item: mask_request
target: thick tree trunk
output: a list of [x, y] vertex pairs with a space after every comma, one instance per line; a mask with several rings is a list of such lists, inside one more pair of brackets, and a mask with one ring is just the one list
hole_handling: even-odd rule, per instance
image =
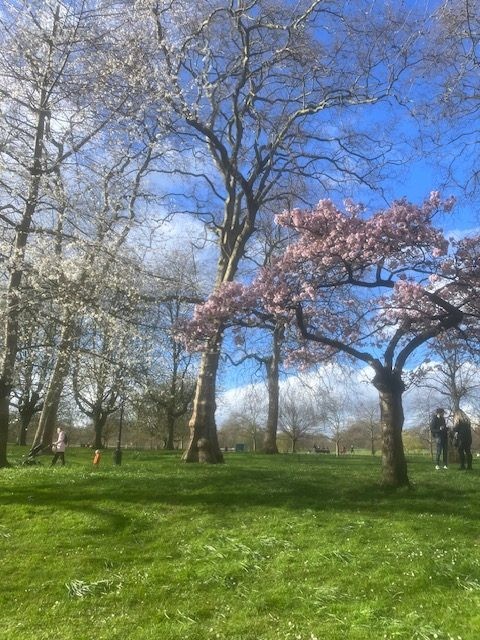
[[461, 397], [457, 396], [453, 393], [451, 396], [451, 409], [453, 413], [454, 413], [460, 410], [460, 407]]
[[402, 436], [404, 417], [402, 398], [405, 387], [400, 375], [385, 369], [380, 372], [378, 370], [373, 382], [379, 393], [380, 402], [382, 437], [382, 479], [385, 486], [395, 488], [410, 486], [407, 471], [407, 465], [404, 450]]
[[6, 297], [7, 301], [4, 325], [4, 349], [0, 375], [0, 437], [0, 467], [7, 466], [6, 446], [7, 446], [9, 423], [9, 410], [4, 407], [9, 404], [11, 390], [13, 385], [15, 364], [18, 347], [19, 323], [21, 301], [20, 300], [20, 288], [23, 275], [23, 265], [28, 237], [37, 203], [40, 187], [41, 174], [40, 159], [42, 153], [40, 149], [44, 134], [45, 118], [44, 110], [40, 110], [35, 146], [34, 167], [32, 171], [30, 187], [22, 220], [18, 226], [14, 245], [15, 257], [15, 266], [10, 275]]
[[17, 445], [22, 446], [26, 446], [27, 442], [27, 436], [28, 426], [30, 421], [26, 422], [25, 423], [24, 417], [20, 416], [20, 422], [18, 434], [17, 439]]
[[193, 413], [189, 424], [190, 432], [190, 441], [182, 459], [187, 462], [197, 462], [220, 463], [224, 461], [219, 445], [215, 421], [216, 401], [216, 379], [219, 361], [221, 339], [219, 335], [216, 339], [211, 341], [209, 348], [203, 353], [196, 388]]
[[263, 447], [263, 453], [270, 454], [278, 454], [277, 437], [279, 410], [279, 371], [281, 352], [281, 348], [284, 332], [283, 327], [278, 327], [274, 329], [273, 338], [273, 347], [272, 356], [266, 361], [268, 394], [268, 411], [265, 436]]
[[39, 179], [34, 177], [22, 223], [19, 227], [15, 243], [15, 252], [18, 257], [16, 263], [17, 267], [10, 276], [7, 293], [7, 305], [4, 326], [4, 349], [0, 375], [0, 420], [0, 467], [8, 466], [6, 453], [9, 425], [9, 412], [8, 408], [14, 377], [14, 372], [18, 346], [20, 306], [20, 297], [19, 292], [23, 274], [22, 268], [28, 234], [39, 191]]
[[33, 454], [34, 449], [40, 445], [45, 449], [51, 446], [57, 421], [57, 417], [64, 381], [64, 376], [61, 380], [57, 380], [56, 385], [50, 385], [45, 398], [45, 401], [30, 452]]

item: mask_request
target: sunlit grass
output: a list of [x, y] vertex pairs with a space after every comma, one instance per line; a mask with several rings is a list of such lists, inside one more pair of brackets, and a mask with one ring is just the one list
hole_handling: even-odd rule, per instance
[[[480, 637], [479, 469], [467, 474], [452, 469], [435, 473], [428, 458], [410, 459], [409, 470], [417, 490], [385, 491], [380, 487], [380, 461], [369, 456], [284, 455], [275, 457], [228, 454], [225, 466], [184, 465], [175, 454], [124, 452], [122, 467], [113, 466], [111, 453], [104, 453], [100, 469], [93, 469], [89, 450], [69, 449], [67, 468], [17, 466], [0, 472], [0, 525], [2, 638], [7, 640], [60, 639], [203, 640], [217, 638], [224, 640], [361, 640], [365, 639], [476, 640]], [[12, 459], [20, 459], [21, 453], [13, 448]]]

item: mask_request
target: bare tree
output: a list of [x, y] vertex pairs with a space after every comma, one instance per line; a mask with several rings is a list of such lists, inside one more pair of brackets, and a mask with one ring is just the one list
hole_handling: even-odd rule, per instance
[[430, 389], [439, 397], [443, 397], [452, 411], [458, 410], [462, 401], [470, 401], [477, 396], [480, 385], [478, 378], [478, 354], [475, 349], [469, 349], [467, 344], [461, 336], [452, 335], [439, 338], [432, 344], [430, 360], [422, 365], [416, 373], [416, 383], [418, 387]]
[[378, 402], [373, 400], [371, 402], [363, 401], [360, 404], [358, 410], [360, 422], [359, 423], [368, 435], [370, 446], [371, 455], [375, 455], [376, 451], [376, 444], [380, 441], [381, 431], [380, 419]]
[[323, 430], [326, 434], [335, 444], [335, 450], [337, 457], [341, 453], [346, 445], [344, 442], [341, 449], [342, 440], [347, 428], [348, 415], [352, 407], [349, 405], [347, 397], [338, 393], [338, 389], [332, 389], [322, 383], [319, 390], [319, 396], [322, 409], [322, 416]]
[[126, 336], [124, 332], [101, 329], [98, 322], [93, 323], [91, 318], [83, 318], [78, 332], [79, 336], [73, 359], [72, 372], [73, 390], [76, 403], [81, 412], [92, 420], [95, 450], [103, 448], [103, 433], [108, 417], [117, 410], [126, 394], [124, 380], [127, 370], [125, 343], [129, 343], [133, 336]]
[[264, 438], [265, 410], [265, 399], [262, 388], [257, 385], [250, 385], [243, 396], [242, 402], [236, 414], [238, 424], [241, 425], [241, 433], [249, 440], [251, 451], [255, 452], [258, 450], [260, 440]]
[[436, 168], [443, 166], [447, 183], [457, 185], [469, 196], [478, 196], [478, 188], [480, 181], [479, 145], [477, 126], [479, 102], [478, 81], [480, 66], [479, 44], [480, 40], [480, 2], [476, 0], [442, 0], [434, 13], [429, 29], [429, 35], [423, 57], [424, 65], [422, 73], [428, 80], [429, 94], [420, 95], [415, 99], [417, 113], [422, 115], [425, 147], [434, 157]]
[[297, 445], [300, 440], [314, 434], [319, 428], [320, 418], [317, 405], [315, 401], [305, 389], [299, 392], [299, 387], [291, 385], [287, 382], [282, 391], [280, 404], [279, 425], [280, 430], [288, 436], [291, 442], [292, 448], [292, 453], [296, 452]]
[[76, 183], [58, 171], [58, 182], [62, 185], [63, 205], [56, 213], [56, 226], [52, 241], [49, 235], [39, 247], [45, 252], [39, 263], [38, 273], [47, 281], [53, 281], [52, 292], [58, 304], [60, 326], [58, 347], [32, 449], [50, 445], [61, 395], [68, 374], [78, 332], [78, 317], [80, 309], [87, 315], [96, 311], [108, 316], [112, 298], [117, 299], [111, 308], [118, 315], [129, 313], [140, 290], [134, 274], [137, 266], [122, 249], [137, 221], [139, 203], [143, 205], [147, 197], [143, 189], [143, 182], [149, 171], [150, 164], [158, 152], [155, 126], [151, 127], [141, 119], [130, 134], [135, 137], [122, 136], [120, 143], [113, 139], [107, 151], [95, 155], [89, 165], [85, 162], [77, 174]]

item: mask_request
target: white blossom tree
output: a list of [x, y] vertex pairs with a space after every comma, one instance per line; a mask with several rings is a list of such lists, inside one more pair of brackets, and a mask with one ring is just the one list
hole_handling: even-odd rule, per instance
[[[113, 152], [95, 154], [89, 172], [84, 165], [68, 203], [76, 203], [71, 207], [67, 204], [58, 217], [57, 226], [60, 230], [55, 238], [55, 251], [47, 251], [52, 242], [49, 236], [37, 244], [44, 255], [37, 270], [39, 279], [50, 284], [59, 308], [60, 327], [57, 354], [32, 448], [49, 446], [55, 426], [56, 414], [80, 329], [79, 317], [97, 315], [104, 320], [110, 314], [116, 320], [123, 315], [125, 320], [139, 299], [140, 289], [137, 278], [130, 275], [138, 266], [122, 249], [136, 224], [138, 211], [144, 203], [143, 181], [156, 150], [154, 137], [148, 128], [143, 128], [146, 139], [123, 140]], [[71, 187], [71, 181], [66, 181], [65, 192]]]
[[60, 171], [69, 171], [72, 165], [81, 163], [84, 152], [97, 140], [101, 132], [115, 123], [119, 132], [137, 106], [135, 88], [131, 83], [123, 36], [128, 32], [128, 15], [104, 10], [112, 4], [101, 0], [63, 2], [57, 1], [39, 3], [32, 0], [7, 0], [0, 9], [0, 24], [3, 34], [0, 50], [0, 163], [2, 170], [0, 180], [0, 212], [2, 251], [4, 259], [3, 350], [0, 365], [0, 468], [7, 465], [6, 449], [8, 429], [10, 395], [14, 380], [22, 306], [29, 302], [21, 296], [21, 285], [26, 265], [26, 254], [33, 230], [45, 222], [49, 211], [63, 209], [63, 195], [58, 188]]

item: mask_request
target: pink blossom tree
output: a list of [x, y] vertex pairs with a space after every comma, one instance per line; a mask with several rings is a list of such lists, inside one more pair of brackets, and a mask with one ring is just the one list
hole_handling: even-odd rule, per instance
[[288, 227], [295, 233], [295, 239], [273, 265], [262, 270], [252, 284], [229, 283], [196, 311], [193, 334], [206, 335], [215, 322], [245, 322], [257, 315], [267, 313], [287, 320], [298, 328], [298, 344], [291, 357], [304, 365], [322, 359], [341, 357], [369, 365], [373, 371], [372, 383], [379, 392], [382, 430], [382, 464], [384, 484], [391, 487], [409, 486], [409, 481], [402, 440], [404, 418], [402, 397], [405, 387], [403, 376], [407, 360], [431, 339], [469, 321], [479, 279], [477, 252], [480, 240], [473, 238], [457, 243], [450, 242], [434, 223], [435, 214], [440, 210], [451, 211], [453, 200], [441, 201], [436, 191], [420, 207], [400, 199], [386, 209], [369, 215], [360, 207], [348, 201], [342, 210], [330, 200], [323, 200], [311, 211], [293, 210], [277, 216], [278, 224]]

